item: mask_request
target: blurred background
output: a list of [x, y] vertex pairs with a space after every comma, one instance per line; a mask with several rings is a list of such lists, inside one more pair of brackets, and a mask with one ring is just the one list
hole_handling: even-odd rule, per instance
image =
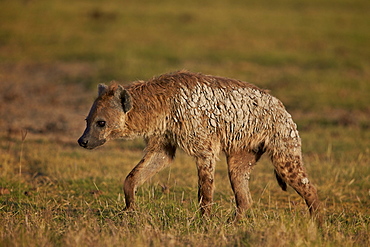
[[238, 79], [253, 83], [281, 99], [296, 120], [300, 130], [309, 130], [319, 127], [341, 126], [369, 131], [370, 123], [370, 41], [369, 22], [370, 1], [364, 0], [253, 0], [249, 1], [241, 0], [154, 1], [148, 0], [1, 0], [0, 5], [0, 128], [4, 133], [25, 129], [34, 134], [59, 134], [76, 139], [84, 127], [84, 119], [95, 96], [97, 84], [117, 80], [124, 84], [136, 80], [146, 80], [154, 76], [182, 69]]

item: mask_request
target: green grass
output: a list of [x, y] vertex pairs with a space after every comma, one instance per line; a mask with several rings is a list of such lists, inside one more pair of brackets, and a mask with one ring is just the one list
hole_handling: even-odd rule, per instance
[[[364, 0], [316, 0], [240, 1], [207, 0], [182, 2], [174, 1], [81, 1], [41, 0], [37, 1], [3, 0], [0, 4], [0, 82], [3, 87], [0, 97], [0, 112], [2, 116], [0, 136], [0, 246], [366, 246], [370, 245], [370, 100], [370, 34], [368, 30], [370, 4]], [[235, 204], [227, 176], [227, 168], [223, 156], [219, 161], [216, 172], [215, 205], [210, 219], [200, 219], [197, 202], [197, 178], [194, 160], [180, 151], [171, 167], [162, 171], [138, 189], [138, 206], [136, 212], [123, 212], [124, 200], [122, 185], [125, 177], [142, 156], [143, 141], [114, 141], [95, 151], [87, 151], [79, 148], [75, 141], [81, 133], [72, 127], [71, 122], [78, 122], [83, 129], [83, 119], [96, 92], [96, 84], [116, 80], [126, 83], [133, 80], [142, 79], [184, 68], [194, 71], [246, 80], [268, 89], [284, 103], [298, 124], [303, 143], [304, 160], [311, 179], [317, 186], [324, 205], [324, 224], [320, 230], [310, 220], [304, 203], [293, 190], [281, 191], [275, 180], [272, 167], [267, 158], [263, 158], [252, 173], [251, 188], [254, 204], [246, 219], [238, 224], [229, 223]], [[33, 115], [23, 123], [19, 120], [10, 121], [8, 116], [13, 114], [21, 120], [20, 108], [27, 108]], [[18, 127], [30, 130], [23, 142]], [[63, 116], [61, 128], [55, 122], [53, 114]], [[55, 110], [38, 115], [48, 105], [54, 106]], [[69, 118], [67, 112], [72, 112], [81, 119]], [[162, 186], [169, 187], [169, 193], [162, 190]]]
[[[216, 173], [216, 184], [215, 203], [211, 220], [199, 218], [196, 195], [197, 181], [195, 165], [192, 158], [179, 152], [173, 165], [158, 174], [140, 188], [138, 192], [138, 206], [136, 212], [123, 212], [124, 202], [121, 186], [124, 178], [133, 166], [140, 158], [141, 152], [136, 148], [125, 148], [127, 142], [112, 142], [104, 147], [92, 152], [61, 144], [33, 139], [26, 140], [24, 144], [23, 171], [21, 175], [17, 174], [19, 163], [19, 152], [21, 141], [14, 139], [3, 142], [12, 144], [10, 149], [3, 148], [1, 187], [10, 189], [10, 194], [1, 195], [1, 242], [6, 245], [61, 245], [65, 246], [88, 245], [107, 245], [116, 246], [133, 244], [146, 245], [200, 245], [205, 246], [254, 245], [277, 246], [275, 245], [302, 246], [366, 246], [369, 242], [369, 194], [370, 182], [368, 135], [358, 140], [359, 131], [350, 133], [342, 128], [337, 129], [325, 130], [327, 136], [319, 131], [305, 132], [303, 136], [306, 149], [305, 161], [312, 180], [318, 185], [321, 198], [325, 206], [323, 228], [319, 229], [311, 223], [305, 206], [301, 199], [294, 191], [282, 192], [274, 179], [271, 165], [265, 157], [256, 167], [251, 179], [251, 189], [255, 203], [246, 220], [236, 224], [228, 223], [234, 212], [234, 202], [227, 176], [226, 164], [223, 158], [219, 161]], [[163, 193], [162, 185], [169, 187], [169, 193]], [[136, 142], [135, 146], [139, 147], [142, 143]], [[355, 138], [357, 146], [353, 144]]]

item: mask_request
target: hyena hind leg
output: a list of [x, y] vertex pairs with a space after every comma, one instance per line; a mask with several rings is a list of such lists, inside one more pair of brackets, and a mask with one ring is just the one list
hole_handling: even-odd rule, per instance
[[274, 162], [275, 168], [275, 174], [278, 182], [282, 189], [285, 191], [287, 187], [286, 184], [290, 185], [305, 201], [308, 208], [312, 217], [316, 219], [320, 222], [321, 221], [320, 212], [320, 202], [318, 198], [317, 190], [313, 184], [309, 180], [307, 174], [304, 168], [302, 163], [301, 158], [295, 160], [282, 162], [278, 163]]
[[250, 192], [249, 188], [249, 184], [250, 174], [254, 166], [262, 154], [263, 153], [256, 153], [252, 151], [243, 151], [227, 155], [228, 171], [229, 177], [233, 192], [234, 192], [237, 209], [236, 212], [236, 221], [244, 216], [244, 212], [250, 208], [253, 202]]

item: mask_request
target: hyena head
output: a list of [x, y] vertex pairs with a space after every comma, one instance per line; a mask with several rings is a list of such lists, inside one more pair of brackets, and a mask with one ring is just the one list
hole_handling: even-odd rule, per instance
[[91, 109], [86, 119], [86, 128], [83, 134], [79, 139], [78, 142], [80, 146], [89, 149], [93, 149], [104, 144], [108, 140], [114, 139], [119, 137], [125, 125], [126, 117], [126, 113], [131, 110], [132, 106], [131, 96], [126, 89], [119, 85], [114, 84], [109, 87], [99, 83], [98, 92], [98, 97], [93, 104]]

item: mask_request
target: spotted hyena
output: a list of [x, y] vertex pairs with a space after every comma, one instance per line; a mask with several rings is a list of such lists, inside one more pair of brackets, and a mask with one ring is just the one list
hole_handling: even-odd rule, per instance
[[319, 202], [316, 189], [309, 180], [302, 161], [301, 142], [296, 125], [280, 101], [266, 92], [251, 84], [238, 80], [181, 71], [163, 75], [145, 82], [139, 81], [124, 87], [115, 83], [110, 86], [99, 85], [98, 95], [86, 119], [87, 127], [78, 142], [84, 148], [93, 149], [112, 139], [142, 137], [146, 140], [145, 156], [128, 175], [124, 183], [124, 190], [127, 210], [133, 208], [137, 187], [163, 168], [169, 165], [174, 158], [177, 146], [195, 158], [198, 171], [198, 197], [202, 214], [209, 215], [213, 199], [215, 163], [220, 151], [226, 154], [230, 182], [235, 195], [237, 210], [236, 214], [239, 218], [250, 206], [252, 202], [248, 183], [252, 169], [261, 156], [266, 152], [271, 159], [277, 180], [282, 189], [286, 190], [287, 184], [294, 188], [305, 200], [312, 216], [318, 216]]

